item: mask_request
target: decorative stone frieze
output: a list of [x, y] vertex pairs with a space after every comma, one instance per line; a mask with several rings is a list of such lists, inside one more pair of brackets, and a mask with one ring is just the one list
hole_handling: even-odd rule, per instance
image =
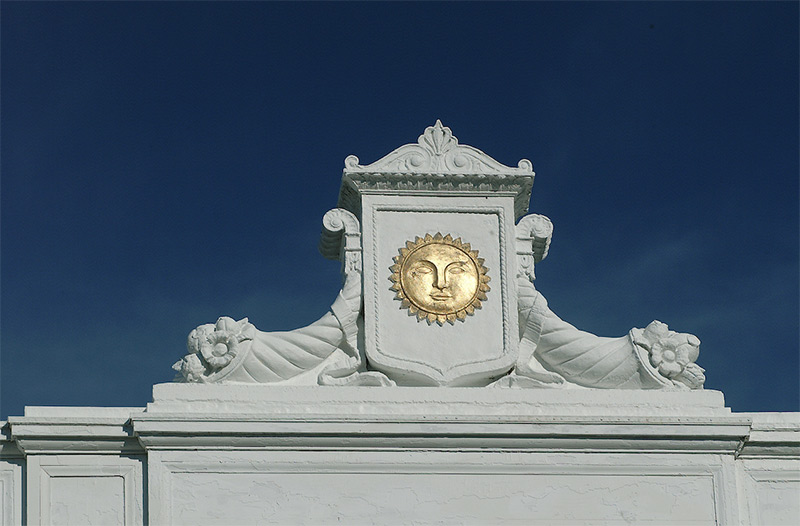
[[188, 354], [174, 366], [181, 382], [261, 383], [278, 385], [485, 386], [524, 388], [701, 389], [705, 380], [704, 371], [697, 363], [700, 341], [695, 335], [674, 332], [658, 320], [619, 338], [600, 337], [579, 330], [555, 315], [534, 285], [535, 267], [547, 257], [553, 233], [552, 221], [539, 214], [526, 215], [534, 176], [531, 163], [523, 158], [516, 168], [504, 165], [474, 147], [460, 144], [449, 129], [439, 121], [427, 128], [415, 144], [405, 144], [372, 164], [362, 166], [354, 155], [346, 158], [338, 207], [325, 214], [319, 248], [324, 257], [342, 261], [343, 288], [329, 313], [311, 326], [284, 333], [258, 331], [247, 321], [221, 317], [216, 324], [199, 325], [189, 336]]

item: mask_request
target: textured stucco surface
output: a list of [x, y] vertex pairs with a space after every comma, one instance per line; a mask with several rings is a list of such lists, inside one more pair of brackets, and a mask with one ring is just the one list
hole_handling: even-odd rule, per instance
[[[661, 523], [714, 525], [716, 520], [711, 477], [692, 476], [583, 475], [433, 474], [326, 474], [185, 474], [173, 478], [173, 521], [179, 524], [224, 524], [253, 521], [273, 523], [361, 523], [386, 522], [428, 524], [487, 524], [491, 523], [520, 524], [582, 523], [623, 524], [655, 522]], [[226, 507], [225, 502], [238, 502], [235, 508]]]
[[24, 417], [12, 417], [0, 436], [0, 524], [561, 524], [644, 524], [793, 525], [800, 522], [800, 414], [732, 414], [717, 391], [644, 392], [454, 388], [348, 388], [187, 385], [156, 385], [153, 402], [145, 408], [28, 408]]

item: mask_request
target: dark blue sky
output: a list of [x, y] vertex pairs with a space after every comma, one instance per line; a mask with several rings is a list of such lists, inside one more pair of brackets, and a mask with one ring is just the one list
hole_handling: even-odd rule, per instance
[[339, 288], [338, 264], [323, 259], [316, 250], [322, 215], [335, 205], [345, 156], [355, 154], [366, 164], [415, 138], [439, 117], [459, 139], [510, 165], [528, 157], [537, 173], [530, 210], [550, 216], [556, 228], [549, 256], [537, 269], [537, 284], [556, 313], [580, 328], [614, 337], [658, 319], [702, 339], [699, 364], [707, 369], [707, 388], [722, 390], [734, 411], [795, 411], [800, 408], [798, 350], [798, 3], [288, 3], [3, 3], [1, 9], [2, 308], [1, 417], [21, 414], [25, 405], [94, 405], [141, 406], [150, 400], [151, 384], [172, 380], [171, 364], [184, 354], [187, 332], [222, 315], [248, 317], [261, 330], [284, 330], [308, 324], [326, 312]]

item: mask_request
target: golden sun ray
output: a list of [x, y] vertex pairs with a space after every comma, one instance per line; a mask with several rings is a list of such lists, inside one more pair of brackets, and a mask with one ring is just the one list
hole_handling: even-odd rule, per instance
[[390, 289], [396, 292], [395, 299], [402, 301], [399, 308], [408, 309], [409, 316], [416, 316], [419, 321], [425, 320], [430, 325], [435, 323], [441, 326], [446, 323], [455, 324], [456, 319], [463, 322], [478, 309], [487, 298], [487, 293], [491, 290], [488, 284], [490, 277], [483, 258], [478, 257], [478, 251], [450, 234], [443, 235], [439, 231], [434, 235], [427, 233], [422, 237], [417, 236], [413, 241], [406, 241], [394, 258], [394, 264], [389, 267], [391, 285]]

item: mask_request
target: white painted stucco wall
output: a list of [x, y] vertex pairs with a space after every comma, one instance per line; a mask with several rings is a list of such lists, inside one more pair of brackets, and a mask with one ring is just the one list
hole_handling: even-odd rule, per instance
[[722, 393], [711, 391], [534, 390], [467, 388], [270, 387], [262, 386], [163, 384], [154, 387], [154, 401], [145, 408], [26, 408], [25, 416], [11, 418], [3, 427], [0, 467], [0, 518], [2, 525], [39, 524], [701, 524], [800, 524], [800, 415], [793, 413], [733, 413], [725, 407]]

